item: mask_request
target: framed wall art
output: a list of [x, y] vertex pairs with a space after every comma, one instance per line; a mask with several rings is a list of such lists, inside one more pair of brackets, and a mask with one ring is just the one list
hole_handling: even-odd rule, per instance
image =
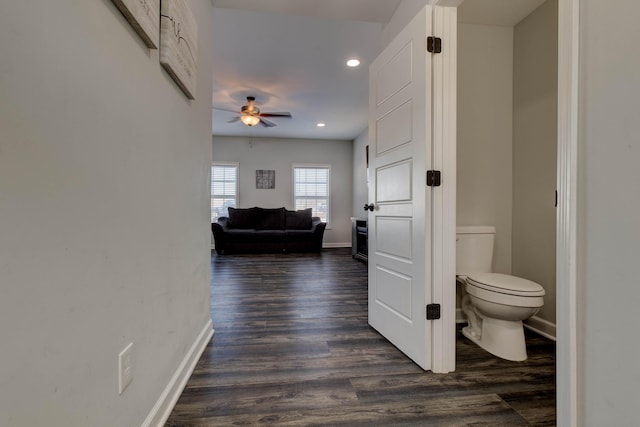
[[275, 170], [256, 170], [256, 189], [275, 189]]
[[148, 48], [157, 49], [159, 45], [160, 13], [160, 0], [112, 0], [112, 1], [143, 40]]
[[187, 0], [162, 0], [161, 4], [160, 33], [160, 62], [189, 99], [195, 99], [196, 87], [197, 59], [197, 25]]

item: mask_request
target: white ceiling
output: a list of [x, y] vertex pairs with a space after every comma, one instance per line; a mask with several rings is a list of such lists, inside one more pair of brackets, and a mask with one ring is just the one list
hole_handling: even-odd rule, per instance
[[217, 7], [278, 13], [292, 15], [321, 17], [332, 19], [387, 23], [401, 0], [213, 0], [213, 4]]
[[[213, 28], [213, 106], [238, 111], [246, 102], [246, 96], [255, 96], [257, 104], [263, 112], [290, 111], [293, 117], [269, 119], [278, 125], [272, 128], [258, 126], [250, 128], [240, 122], [226, 123], [237, 114], [213, 109], [213, 135], [222, 135], [291, 138], [336, 139], [353, 140], [367, 127], [368, 91], [368, 66], [380, 51], [383, 25], [388, 22], [400, 0], [212, 0], [215, 6]], [[546, 0], [465, 0], [459, 9], [459, 22], [513, 26]], [[361, 60], [361, 66], [355, 69], [346, 68], [345, 61], [353, 55]], [[327, 123], [323, 129], [315, 125], [320, 121]]]

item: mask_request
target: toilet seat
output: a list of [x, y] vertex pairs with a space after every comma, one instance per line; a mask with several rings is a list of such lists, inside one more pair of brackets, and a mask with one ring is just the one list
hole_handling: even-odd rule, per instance
[[467, 284], [487, 291], [516, 296], [529, 297], [540, 297], [545, 295], [545, 289], [539, 284], [529, 280], [514, 276], [497, 273], [475, 273], [467, 276]]

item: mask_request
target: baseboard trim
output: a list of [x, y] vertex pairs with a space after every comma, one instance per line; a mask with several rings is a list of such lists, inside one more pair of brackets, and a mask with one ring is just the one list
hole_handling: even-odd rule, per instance
[[351, 242], [347, 242], [349, 243], [323, 243], [323, 248], [351, 248], [352, 245]]
[[556, 341], [556, 324], [552, 323], [541, 318], [537, 316], [533, 316], [524, 323], [524, 327], [549, 339]]
[[[325, 248], [348, 248], [352, 247], [352, 243], [351, 242], [341, 243], [324, 243], [324, 241], [322, 247]], [[215, 250], [215, 244], [212, 240], [211, 245], [211, 250]]]
[[180, 364], [149, 414], [142, 424], [142, 427], [163, 426], [168, 418], [183, 390], [206, 346], [214, 335], [212, 320], [209, 319]]
[[[554, 341], [556, 341], [556, 325], [541, 318], [537, 316], [532, 317], [523, 323], [524, 327], [538, 334]], [[467, 319], [464, 313], [461, 308], [456, 308], [456, 323], [467, 323]]]

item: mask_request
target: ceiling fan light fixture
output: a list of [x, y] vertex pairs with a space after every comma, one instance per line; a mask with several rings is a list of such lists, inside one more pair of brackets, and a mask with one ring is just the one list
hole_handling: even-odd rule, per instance
[[[283, 118], [292, 118], [291, 112], [262, 112], [255, 104], [255, 98], [251, 96], [247, 96], [247, 104], [241, 107], [238, 115], [227, 121], [227, 123], [236, 123], [240, 121], [247, 126], [252, 127], [260, 124], [266, 128], [275, 127], [276, 123], [271, 122], [268, 118], [274, 117]], [[232, 112], [237, 112], [237, 110], [232, 110], [225, 108], [215, 107], [214, 105], [213, 109]]]
[[243, 114], [240, 119], [246, 125], [251, 127], [256, 125], [260, 122], [260, 118], [258, 116]]

